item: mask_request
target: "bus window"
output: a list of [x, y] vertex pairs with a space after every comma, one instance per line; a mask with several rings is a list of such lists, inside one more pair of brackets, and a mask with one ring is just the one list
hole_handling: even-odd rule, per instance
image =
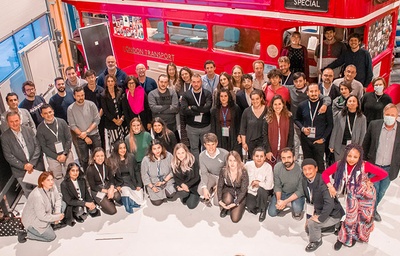
[[208, 44], [207, 26], [202, 24], [180, 23], [172, 22], [168, 22], [167, 24], [170, 43], [175, 44], [193, 47], [200, 48], [207, 48]]
[[103, 14], [91, 13], [86, 12], [82, 12], [83, 22], [85, 27], [86, 26], [95, 25], [101, 23], [107, 23], [108, 25], [108, 20], [107, 15]]
[[165, 42], [165, 39], [164, 23], [161, 19], [155, 18], [150, 18], [146, 20], [147, 28], [147, 32], [148, 40], [153, 41]]
[[368, 41], [368, 50], [371, 55], [371, 58], [373, 58], [385, 50], [389, 46], [391, 31], [392, 33], [392, 15], [390, 14], [374, 22], [369, 26]]
[[144, 36], [142, 19], [140, 17], [125, 15], [112, 15], [113, 31], [113, 35], [116, 36], [130, 38], [138, 39], [143, 40]]
[[259, 55], [259, 50], [260, 34], [258, 30], [247, 28], [240, 28], [224, 26], [216, 25], [213, 28], [213, 38], [214, 48], [217, 49], [232, 51], [254, 55]]

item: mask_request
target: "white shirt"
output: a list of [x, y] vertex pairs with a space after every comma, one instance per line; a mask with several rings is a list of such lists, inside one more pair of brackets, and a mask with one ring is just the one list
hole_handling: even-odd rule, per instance
[[269, 190], [273, 189], [274, 185], [274, 181], [272, 168], [271, 165], [265, 162], [264, 163], [260, 168], [256, 168], [254, 161], [250, 161], [245, 164], [245, 167], [248, 173], [249, 178], [249, 182], [248, 193], [252, 194], [252, 195], [256, 196], [258, 188], [252, 188], [251, 183], [255, 180], [256, 180], [260, 181], [259, 186], [265, 189], [265, 190]]

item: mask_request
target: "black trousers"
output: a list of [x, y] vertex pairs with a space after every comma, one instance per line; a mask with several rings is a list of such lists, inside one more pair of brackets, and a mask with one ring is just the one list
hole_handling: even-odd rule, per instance
[[257, 195], [255, 196], [252, 194], [248, 193], [246, 197], [246, 206], [249, 211], [255, 214], [259, 212], [266, 211], [269, 203], [268, 202], [269, 197], [273, 195], [273, 190], [265, 190], [264, 188], [260, 187], [259, 187], [257, 191]]
[[300, 139], [303, 152], [303, 156], [305, 160], [306, 158], [310, 158], [314, 159], [317, 163], [318, 167], [318, 173], [322, 173], [325, 169], [324, 157], [325, 149], [325, 143], [320, 144], [312, 143], [315, 141], [308, 138], [302, 133]]

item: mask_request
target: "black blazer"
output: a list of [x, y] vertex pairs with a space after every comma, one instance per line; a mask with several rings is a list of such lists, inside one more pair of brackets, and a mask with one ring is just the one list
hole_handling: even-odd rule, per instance
[[[312, 196], [315, 214], [319, 215], [318, 221], [323, 222], [329, 217], [340, 219], [345, 213], [340, 203], [336, 197], [332, 198], [329, 193], [327, 185], [322, 180], [321, 174], [317, 173], [314, 182], [314, 188], [312, 192]], [[302, 182], [304, 194], [306, 198], [307, 203], [311, 203], [309, 191], [307, 187], [308, 181], [304, 176]]]
[[236, 103], [240, 108], [242, 113], [244, 110], [245, 109], [249, 107], [249, 103], [248, 105], [246, 98], [246, 94], [244, 90], [239, 90], [236, 94]]
[[[103, 93], [101, 100], [101, 104], [105, 118], [105, 128], [113, 130], [118, 128], [118, 127], [112, 120], [119, 117], [123, 116], [123, 111], [121, 103], [122, 93], [122, 89], [117, 87], [116, 88], [115, 97], [117, 104], [116, 102], [118, 109], [118, 113], [117, 115], [117, 110], [115, 106], [114, 101], [107, 92], [106, 89]], [[125, 122], [121, 125], [126, 127]]]
[[72, 182], [70, 178], [66, 178], [61, 184], [61, 191], [63, 200], [66, 204], [65, 215], [66, 224], [71, 225], [74, 219], [73, 214], [73, 207], [85, 207], [85, 202], [94, 202], [90, 194], [86, 185], [86, 181], [83, 177], [78, 177], [77, 181], [81, 194], [83, 200], [79, 200], [78, 194], [75, 187]]
[[[340, 92], [339, 87], [333, 84], [332, 83], [331, 89], [328, 96], [330, 97], [332, 101], [336, 98], [340, 96], [341, 95]], [[323, 93], [323, 83], [320, 83], [318, 86], [322, 96]]]
[[181, 186], [182, 184], [183, 183], [187, 185], [191, 193], [198, 195], [198, 192], [197, 192], [200, 181], [199, 169], [199, 165], [197, 161], [195, 161], [190, 171], [188, 171], [184, 173], [179, 170], [177, 172], [173, 172], [174, 181], [174, 187]]
[[[366, 135], [365, 135], [363, 143], [364, 157], [365, 160], [374, 164], [376, 163], [376, 159], [377, 151], [379, 143], [379, 139], [381, 132], [383, 124], [383, 120], [381, 119], [379, 120], [374, 120], [369, 123]], [[396, 132], [391, 162], [389, 172], [389, 177], [391, 181], [395, 180], [398, 177], [400, 165], [400, 122], [396, 121], [397, 123]]]

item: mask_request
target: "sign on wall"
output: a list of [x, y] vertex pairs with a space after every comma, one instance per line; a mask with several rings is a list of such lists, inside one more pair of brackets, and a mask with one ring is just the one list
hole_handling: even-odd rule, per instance
[[327, 12], [328, 10], [329, 0], [285, 0], [285, 7], [286, 9], [299, 10], [305, 10], [317, 12]]

